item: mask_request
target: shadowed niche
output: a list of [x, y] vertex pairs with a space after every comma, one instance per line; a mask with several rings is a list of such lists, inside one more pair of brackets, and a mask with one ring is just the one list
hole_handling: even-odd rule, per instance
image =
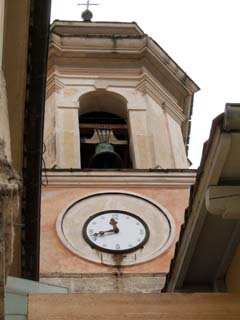
[[98, 90], [84, 95], [79, 99], [80, 105], [79, 125], [80, 129], [81, 153], [81, 168], [104, 169], [112, 169], [131, 168], [132, 166], [129, 153], [129, 140], [127, 120], [127, 111], [126, 100], [118, 94], [108, 92], [104, 90]]

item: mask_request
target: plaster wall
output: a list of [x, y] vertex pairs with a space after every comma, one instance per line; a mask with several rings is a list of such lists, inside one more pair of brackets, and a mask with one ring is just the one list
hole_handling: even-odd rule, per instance
[[[133, 187], [119, 188], [115, 187], [105, 190], [103, 188], [89, 187], [68, 187], [70, 188], [48, 186], [43, 188], [42, 193], [42, 204], [40, 268], [40, 272], [41, 280], [48, 283], [66, 285], [79, 292], [92, 292], [94, 289], [92, 282], [99, 283], [99, 290], [105, 292], [114, 292], [114, 290], [123, 290], [120, 292], [130, 292], [138, 287], [131, 287], [131, 281], [129, 277], [131, 275], [138, 285], [141, 292], [151, 292], [160, 291], [164, 283], [164, 275], [168, 272], [171, 259], [174, 253], [175, 243], [179, 236], [180, 225], [183, 221], [184, 211], [188, 203], [189, 191], [189, 187], [152, 187], [145, 188]], [[73, 201], [84, 197], [87, 195], [98, 193], [99, 191], [109, 191], [132, 192], [144, 198], [145, 197], [151, 199], [167, 209], [174, 219], [176, 226], [175, 240], [168, 250], [158, 257], [140, 264], [129, 266], [108, 266], [98, 263], [94, 263], [77, 256], [66, 248], [59, 239], [56, 229], [56, 222], [59, 214]], [[100, 283], [105, 283], [103, 287]]]

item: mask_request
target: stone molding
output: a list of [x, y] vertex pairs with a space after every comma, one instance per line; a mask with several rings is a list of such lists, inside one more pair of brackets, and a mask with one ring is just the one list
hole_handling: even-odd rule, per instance
[[[126, 81], [128, 81], [127, 88], [131, 87], [135, 89], [143, 94], [147, 94], [154, 99], [156, 103], [160, 106], [167, 112], [181, 125], [186, 119], [182, 109], [169, 95], [164, 88], [157, 84], [153, 77], [148, 73], [144, 73], [139, 76], [129, 76], [127, 77], [123, 75], [122, 77], [118, 76], [117, 78], [112, 74], [99, 76], [97, 80], [99, 83], [103, 82], [105, 87], [110, 91], [116, 91], [111, 89], [115, 80], [115, 87], [119, 87], [126, 86]], [[79, 83], [79, 79], [83, 81], [86, 77], [81, 75], [77, 75], [67, 76], [56, 71], [48, 78], [47, 91], [47, 97], [49, 97], [52, 93], [69, 86], [77, 86], [80, 88], [88, 86], [90, 91], [96, 90], [95, 81], [97, 76], [91, 75], [87, 76], [87, 80], [93, 83], [85, 84], [87, 82]], [[69, 104], [71, 104], [71, 107], [78, 108], [77, 101], [75, 102], [70, 102], [62, 107], [70, 107]], [[81, 89], [79, 91], [79, 97], [83, 94]], [[73, 80], [67, 83], [65, 79]], [[74, 82], [78, 80], [77, 84]], [[87, 92], [89, 90], [83, 90]]]
[[196, 172], [191, 170], [189, 171], [185, 170], [184, 172], [170, 172], [166, 173], [162, 172], [138, 171], [132, 172], [115, 172], [87, 171], [81, 171], [73, 172], [69, 171], [44, 171], [41, 179], [45, 182], [48, 181], [48, 186], [61, 187], [78, 187], [91, 186], [95, 187], [99, 186], [112, 187], [122, 187], [127, 185], [129, 187], [181, 187], [185, 188], [195, 183]]
[[[81, 34], [96, 34], [99, 32], [99, 28], [101, 28], [101, 33], [106, 35], [109, 34], [127, 35], [131, 34], [133, 36], [141, 36], [145, 34], [143, 32], [135, 22], [131, 23], [127, 22], [121, 22], [117, 23], [111, 22], [91, 22], [91, 25], [85, 23], [81, 21], [72, 21], [70, 24], [69, 21], [54, 21], [52, 25], [51, 26], [51, 31], [55, 29], [56, 33], [58, 34], [59, 33], [64, 34], [64, 31], [67, 31], [67, 34], [73, 30], [74, 30], [78, 32], [78, 36]], [[77, 26], [77, 30], [76, 29]]]
[[161, 105], [163, 109], [171, 115], [177, 122], [181, 124], [186, 120], [186, 116], [184, 115], [183, 111], [179, 105], [166, 93], [166, 91], [155, 82], [152, 77], [147, 74], [144, 74], [142, 78], [143, 78], [139, 83], [136, 88], [144, 94], [148, 93], [147, 94], [153, 98], [157, 104]]
[[60, 80], [58, 75], [54, 72], [48, 77], [47, 81], [46, 90], [46, 99], [47, 99], [54, 93], [59, 91], [64, 88], [64, 83]]
[[[72, 22], [70, 26], [65, 21], [55, 21], [51, 28], [51, 37], [50, 42], [51, 46], [56, 46], [61, 52], [64, 48], [67, 52], [74, 51], [89, 51], [94, 52], [94, 46], [97, 50], [98, 55], [99, 54], [99, 50], [107, 52], [113, 52], [113, 46], [115, 42], [115, 51], [123, 50], [123, 53], [131, 52], [135, 52], [139, 54], [147, 55], [149, 59], [157, 59], [161, 65], [165, 65], [171, 75], [176, 78], [184, 89], [193, 92], [198, 90], [198, 87], [187, 75], [166, 53], [154, 40], [147, 35], [134, 23], [121, 24], [119, 23], [94, 23], [88, 26], [88, 32], [84, 23]], [[105, 42], [104, 45], [101, 49], [96, 45], [98, 37], [103, 43], [102, 39], [106, 40], [109, 45], [108, 48]], [[65, 44], [65, 37], [74, 39], [78, 40], [73, 42], [70, 47], [68, 40]], [[83, 49], [83, 45], [79, 45], [81, 41], [86, 47], [85, 50]], [[87, 36], [89, 40], [87, 46], [85, 42]], [[131, 45], [129, 45], [128, 38], [131, 38]], [[117, 40], [123, 40], [121, 43]]]

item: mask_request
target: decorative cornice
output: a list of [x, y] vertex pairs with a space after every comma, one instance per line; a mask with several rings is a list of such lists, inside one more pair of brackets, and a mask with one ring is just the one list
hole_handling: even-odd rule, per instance
[[[91, 37], [105, 39], [110, 38], [114, 40], [134, 38], [139, 40], [137, 46], [137, 41], [135, 44], [139, 53], [147, 48], [149, 53], [157, 58], [161, 64], [164, 64], [169, 71], [182, 83], [182, 85], [187, 87], [192, 93], [198, 90], [199, 88], [181, 68], [177, 64], [157, 43], [140, 29], [136, 23], [123, 23], [113, 22], [109, 23], [103, 22], [92, 23], [87, 25], [83, 23], [74, 21], [55, 21], [51, 27], [51, 45], [57, 37], [76, 37], [80, 39], [81, 37], [90, 39]], [[132, 46], [127, 45], [125, 49], [132, 50]], [[64, 47], [62, 41], [59, 41], [60, 46]], [[68, 48], [66, 47], [67, 51], [70, 49], [68, 43]], [[101, 50], [98, 45], [98, 51]], [[104, 49], [105, 45], [101, 48]]]
[[59, 76], [54, 72], [47, 78], [46, 93], [46, 98], [50, 97], [52, 93], [57, 92], [63, 88], [64, 88], [64, 83], [61, 81]]
[[121, 35], [130, 36], [128, 35], [136, 36], [140, 36], [144, 35], [144, 34], [140, 27], [134, 22], [91, 22], [91, 24], [87, 24], [82, 21], [63, 21], [57, 20], [52, 23], [50, 28], [52, 32], [59, 34], [64, 35], [74, 34], [78, 36], [84, 35], [85, 36], [101, 34], [108, 35]]
[[[185, 92], [185, 95], [192, 94], [200, 89], [188, 76], [167, 54], [157, 43], [145, 34], [140, 37], [133, 37], [131, 42], [131, 36], [108, 35], [104, 34], [90, 36], [85, 34], [80, 36], [80, 35], [57, 33], [53, 32], [51, 36], [49, 55], [58, 53], [61, 56], [79, 58], [86, 58], [86, 53], [88, 53], [88, 57], [106, 57], [106, 53], [109, 59], [111, 56], [115, 58], [117, 53], [118, 57], [122, 55], [137, 59], [142, 58], [152, 62], [158, 72], [163, 72], [171, 81]], [[72, 38], [71, 45], [69, 41], [65, 42], [65, 37]], [[129, 43], [130, 40], [131, 46]]]
[[42, 179], [44, 183], [47, 181], [49, 186], [60, 187], [84, 187], [88, 186], [97, 187], [121, 187], [125, 186], [130, 187], [188, 187], [195, 183], [196, 170], [191, 170], [186, 169], [182, 170], [178, 170], [169, 172], [144, 171], [128, 172], [89, 171], [77, 171], [71, 172], [71, 170], [47, 171], [43, 172]]
[[143, 78], [142, 79], [137, 86], [138, 90], [145, 94], [146, 93], [152, 97], [160, 106], [164, 107], [165, 111], [168, 112], [174, 116], [177, 121], [181, 123], [185, 121], [186, 117], [183, 112], [180, 106], [172, 99], [171, 99], [170, 95], [166, 93], [166, 91], [153, 80], [148, 74], [144, 74]]

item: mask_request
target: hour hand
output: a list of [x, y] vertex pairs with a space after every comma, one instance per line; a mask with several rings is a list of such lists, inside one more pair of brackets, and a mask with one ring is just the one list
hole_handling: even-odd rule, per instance
[[116, 234], [117, 233], [119, 232], [119, 228], [117, 226], [118, 222], [114, 219], [112, 217], [109, 223], [110, 224], [113, 226], [113, 230]]

